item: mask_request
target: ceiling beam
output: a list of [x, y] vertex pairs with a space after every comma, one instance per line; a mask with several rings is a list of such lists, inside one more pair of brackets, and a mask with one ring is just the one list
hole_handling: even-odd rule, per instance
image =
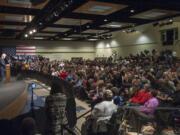
[[0, 6], [0, 13], [5, 13], [14, 14], [29, 15], [35, 15], [39, 14], [41, 10], [39, 9], [26, 8], [14, 7]]
[[0, 21], [0, 24], [3, 25], [14, 25], [23, 26], [28, 24], [30, 23], [22, 22], [18, 22], [4, 21]]

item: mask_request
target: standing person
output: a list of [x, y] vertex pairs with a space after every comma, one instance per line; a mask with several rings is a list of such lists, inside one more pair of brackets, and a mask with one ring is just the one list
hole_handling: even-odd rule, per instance
[[0, 80], [4, 81], [5, 77], [5, 71], [6, 65], [5, 61], [6, 55], [4, 52], [1, 56], [0, 61], [0, 78], [1, 76]]
[[53, 80], [55, 81], [52, 83], [50, 95], [46, 98], [46, 111], [47, 117], [48, 131], [47, 135], [60, 135], [61, 133], [61, 125], [63, 124], [65, 115], [66, 101], [67, 98], [66, 97], [63, 93], [63, 90], [61, 86], [57, 80]]

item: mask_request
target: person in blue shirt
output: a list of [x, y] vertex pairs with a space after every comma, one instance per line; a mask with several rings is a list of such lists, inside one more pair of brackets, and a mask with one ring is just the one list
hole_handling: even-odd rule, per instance
[[[118, 91], [114, 92], [115, 97], [114, 95], [113, 100], [114, 104], [115, 104], [120, 107], [121, 106], [123, 106], [125, 102], [124, 97], [124, 93], [125, 95], [124, 91]], [[114, 91], [114, 90], [113, 89], [113, 91]]]

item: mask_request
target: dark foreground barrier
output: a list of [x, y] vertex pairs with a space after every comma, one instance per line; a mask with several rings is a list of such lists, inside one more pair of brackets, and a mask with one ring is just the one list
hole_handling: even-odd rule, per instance
[[73, 127], [75, 126], [77, 121], [76, 112], [76, 106], [74, 94], [72, 87], [72, 85], [65, 81], [57, 77], [52, 76], [48, 75], [46, 75], [42, 73], [35, 71], [29, 70], [25, 70], [27, 71], [22, 71], [21, 73], [22, 77], [35, 79], [47, 85], [51, 86], [51, 85], [54, 80], [59, 81], [59, 82], [63, 88], [64, 91], [63, 91], [66, 96], [67, 96], [66, 111], [68, 123], [69, 127]]

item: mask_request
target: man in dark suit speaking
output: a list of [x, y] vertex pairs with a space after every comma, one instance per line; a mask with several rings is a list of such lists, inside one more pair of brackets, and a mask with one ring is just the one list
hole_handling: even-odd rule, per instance
[[1, 56], [0, 61], [0, 78], [1, 76], [0, 80], [3, 81], [4, 81], [5, 77], [5, 73], [6, 63], [5, 61], [6, 55], [4, 52]]

